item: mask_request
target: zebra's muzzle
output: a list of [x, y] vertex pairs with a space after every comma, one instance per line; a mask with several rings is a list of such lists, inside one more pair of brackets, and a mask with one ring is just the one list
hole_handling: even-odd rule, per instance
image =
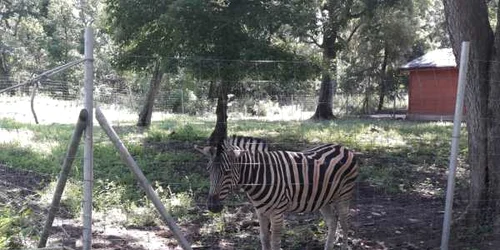
[[210, 195], [212, 196], [209, 196], [207, 204], [208, 210], [214, 213], [219, 213], [223, 210], [223, 206], [220, 201], [219, 197], [214, 195]]

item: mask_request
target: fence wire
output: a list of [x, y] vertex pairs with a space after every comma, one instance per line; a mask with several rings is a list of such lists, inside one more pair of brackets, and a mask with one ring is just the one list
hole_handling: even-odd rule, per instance
[[[402, 89], [386, 100], [382, 113], [375, 113], [378, 97], [372, 87], [350, 92], [339, 87], [334, 100], [334, 113], [342, 118], [333, 122], [317, 123], [307, 122], [317, 107], [318, 80], [305, 83], [310, 89], [293, 89], [287, 92], [275, 89], [288, 85], [264, 78], [264, 73], [289, 62], [255, 62], [251, 66], [261, 71], [234, 88], [241, 91], [228, 99], [228, 133], [268, 138], [271, 149], [299, 151], [324, 142], [342, 143], [360, 153], [361, 174], [351, 206], [352, 226], [349, 241], [353, 249], [438, 249], [440, 241], [451, 125], [444, 118], [447, 98], [452, 98], [452, 91], [432, 102], [431, 88], [453, 79], [452, 75], [440, 75], [438, 70], [429, 70], [418, 78], [409, 96]], [[216, 91], [212, 89], [219, 81], [207, 79], [196, 71], [190, 74], [165, 74], [156, 95], [150, 129], [138, 128], [136, 124], [147, 95], [152, 74], [130, 77], [96, 77], [94, 100], [111, 123], [193, 246], [208, 249], [254, 249], [260, 246], [257, 219], [250, 204], [242, 193], [233, 194], [225, 202], [226, 208], [220, 216], [207, 212], [206, 199], [209, 187], [208, 173], [205, 168], [206, 160], [193, 150], [193, 144], [203, 145], [215, 125]], [[82, 83], [58, 80], [48, 80], [40, 85], [33, 105], [41, 124], [35, 125], [31, 109], [31, 86], [0, 95], [0, 162], [1, 208], [10, 212], [8, 219], [30, 219], [29, 231], [10, 232], [13, 249], [33, 246], [43, 222], [44, 212], [57, 176], [78, 113], [83, 106]], [[160, 221], [153, 207], [120, 159], [103, 131], [97, 128], [95, 132], [95, 171], [93, 249], [175, 249], [177, 244], [169, 231]], [[81, 219], [79, 213], [81, 205], [82, 153], [80, 149], [72, 171], [72, 178], [65, 192], [68, 196], [55, 222], [49, 245], [79, 248], [81, 243]], [[286, 216], [283, 243], [285, 249], [321, 249], [327, 229], [319, 213], [291, 214]], [[468, 204], [469, 170], [465, 160], [467, 145], [462, 141], [455, 206], [458, 217]], [[439, 121], [424, 122], [382, 118], [403, 118], [411, 111], [417, 110], [407, 104], [416, 104]], [[466, 248], [476, 243], [459, 240], [459, 236], [474, 233], [466, 226], [454, 226], [451, 247], [456, 250]], [[12, 86], [21, 82], [3, 79], [2, 86]], [[462, 138], [467, 138], [464, 126]]]

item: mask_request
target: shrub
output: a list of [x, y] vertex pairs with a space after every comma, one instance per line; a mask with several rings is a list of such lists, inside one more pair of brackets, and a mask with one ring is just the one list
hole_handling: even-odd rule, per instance
[[33, 236], [37, 230], [33, 227], [34, 223], [33, 222], [34, 220], [32, 211], [29, 207], [25, 206], [17, 209], [9, 205], [2, 205], [0, 208], [0, 249], [19, 249], [24, 246], [23, 241], [24, 236]]
[[[68, 180], [64, 189], [63, 195], [62, 195], [60, 203], [60, 207], [66, 209], [73, 217], [77, 217], [81, 211], [81, 205], [83, 194], [82, 185], [78, 182], [73, 181], [75, 180]], [[53, 181], [40, 192], [40, 200], [42, 204], [46, 206], [50, 206], [57, 183], [57, 181]]]

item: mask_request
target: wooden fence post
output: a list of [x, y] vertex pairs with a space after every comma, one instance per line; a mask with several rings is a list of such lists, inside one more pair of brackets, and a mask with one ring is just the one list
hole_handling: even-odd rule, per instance
[[121, 158], [126, 164], [133, 173], [145, 192], [147, 196], [152, 202], [158, 211], [164, 221], [170, 229], [183, 249], [190, 250], [191, 248], [190, 244], [187, 241], [173, 219], [168, 213], [158, 196], [145, 176], [116, 133], [113, 128], [109, 124], [101, 110], [96, 106], [96, 118], [100, 125], [111, 140], [117, 149], [119, 153]]
[[73, 162], [84, 130], [87, 123], [88, 115], [87, 110], [83, 109], [80, 112], [76, 127], [74, 131], [65, 157], [62, 166], [61, 170], [51, 204], [51, 206], [49, 209], [47, 218], [39, 241], [38, 248], [44, 248], [47, 242], [55, 215], [59, 208], [60, 202], [68, 177]]

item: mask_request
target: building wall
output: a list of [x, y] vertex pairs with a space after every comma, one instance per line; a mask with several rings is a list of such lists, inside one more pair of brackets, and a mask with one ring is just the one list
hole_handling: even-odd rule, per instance
[[442, 118], [447, 119], [452, 118], [454, 113], [458, 76], [458, 70], [455, 68], [432, 68], [430, 69], [415, 69], [410, 71], [409, 80], [409, 94], [408, 117], [410, 119], [418, 119], [426, 116], [438, 119]]

